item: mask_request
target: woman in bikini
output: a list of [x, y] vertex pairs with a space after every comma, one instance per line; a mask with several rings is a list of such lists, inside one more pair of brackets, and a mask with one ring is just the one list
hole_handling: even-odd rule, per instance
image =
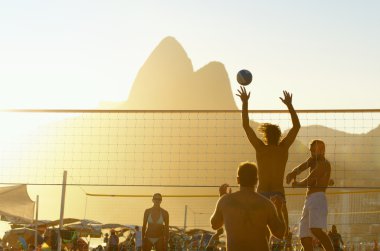
[[150, 251], [154, 246], [156, 251], [167, 251], [167, 246], [169, 234], [169, 215], [167, 211], [160, 207], [162, 200], [162, 196], [159, 192], [153, 195], [153, 206], [145, 210], [144, 215], [142, 231], [143, 239], [143, 251]]

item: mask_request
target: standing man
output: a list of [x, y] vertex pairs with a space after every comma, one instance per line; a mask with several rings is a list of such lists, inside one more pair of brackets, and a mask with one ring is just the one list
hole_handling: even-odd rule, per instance
[[[285, 202], [285, 192], [283, 184], [285, 169], [288, 158], [288, 150], [295, 140], [301, 126], [297, 115], [292, 104], [292, 95], [286, 91], [283, 91], [284, 97], [279, 99], [286, 105], [291, 116], [292, 123], [293, 125], [286, 136], [281, 141], [281, 131], [278, 125], [267, 123], [262, 124], [258, 129], [263, 135], [263, 140], [259, 139], [254, 131], [250, 126], [248, 112], [248, 101], [250, 97], [250, 93], [247, 94], [245, 87], [241, 87], [237, 95], [242, 99], [242, 117], [243, 127], [250, 142], [255, 149], [258, 168], [258, 178], [259, 182], [257, 192], [269, 199], [272, 196], [280, 196]], [[287, 228], [288, 228], [288, 215], [286, 203], [283, 208], [283, 212]]]
[[[310, 145], [310, 149], [311, 157], [290, 172], [286, 177], [286, 181], [288, 184], [293, 180], [292, 187], [307, 187], [307, 195], [305, 200], [300, 223], [300, 236], [302, 245], [305, 251], [313, 251], [312, 238], [314, 236], [318, 239], [326, 251], [334, 251], [334, 249], [330, 239], [323, 229], [327, 229], [327, 213], [328, 215], [327, 200], [325, 194], [326, 189], [329, 184], [330, 179], [331, 167], [330, 162], [325, 157], [325, 143], [321, 140], [313, 140]], [[301, 181], [296, 181], [297, 175], [306, 170], [309, 169], [309, 175]]]
[[343, 247], [344, 243], [341, 236], [337, 231], [336, 225], [332, 225], [332, 227], [331, 231], [328, 232], [328, 235], [330, 239], [332, 242], [334, 249], [334, 251], [342, 251], [341, 244]]
[[227, 193], [228, 184], [223, 184], [219, 189], [219, 193], [220, 197], [218, 201], [214, 212], [211, 218], [211, 225], [214, 230], [220, 229], [224, 224], [227, 238], [227, 251], [269, 251], [268, 237], [266, 233], [268, 226], [274, 236], [278, 238], [282, 239], [286, 230], [284, 218], [282, 212], [283, 200], [277, 197], [272, 197], [273, 203], [269, 200], [259, 194], [254, 190], [257, 183], [257, 168], [254, 163], [244, 162], [239, 165], [237, 173], [237, 182], [240, 187], [239, 191], [232, 193]]

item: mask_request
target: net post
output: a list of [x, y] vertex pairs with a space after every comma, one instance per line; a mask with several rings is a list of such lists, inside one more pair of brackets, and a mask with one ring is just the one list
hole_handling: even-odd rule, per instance
[[58, 232], [58, 246], [57, 250], [61, 250], [62, 242], [60, 231], [63, 227], [64, 208], [65, 204], [66, 182], [67, 184], [67, 172], [68, 171], [64, 170], [63, 177], [62, 187], [61, 200], [60, 218], [60, 222]]

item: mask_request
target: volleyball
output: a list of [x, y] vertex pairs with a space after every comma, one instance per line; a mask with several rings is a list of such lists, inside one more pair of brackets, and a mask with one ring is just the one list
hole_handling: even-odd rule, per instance
[[245, 86], [250, 84], [252, 80], [252, 76], [251, 72], [245, 69], [241, 70], [240, 70], [237, 75], [237, 80], [239, 84]]

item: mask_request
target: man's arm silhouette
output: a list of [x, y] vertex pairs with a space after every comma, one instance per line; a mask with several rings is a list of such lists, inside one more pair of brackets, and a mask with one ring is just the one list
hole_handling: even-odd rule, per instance
[[242, 117], [243, 127], [250, 142], [256, 150], [259, 147], [264, 145], [264, 143], [259, 139], [254, 131], [250, 126], [249, 124], [248, 107], [248, 102], [250, 95], [250, 91], [248, 94], [244, 87], [241, 87], [241, 88], [236, 95], [240, 97], [242, 102]]
[[293, 126], [285, 137], [281, 142], [280, 145], [284, 145], [288, 147], [290, 147], [293, 142], [294, 142], [297, 135], [299, 131], [301, 126], [300, 123], [298, 116], [292, 104], [292, 94], [286, 91], [283, 91], [284, 97], [285, 98], [280, 98], [282, 102], [286, 105], [291, 115], [292, 122]]

